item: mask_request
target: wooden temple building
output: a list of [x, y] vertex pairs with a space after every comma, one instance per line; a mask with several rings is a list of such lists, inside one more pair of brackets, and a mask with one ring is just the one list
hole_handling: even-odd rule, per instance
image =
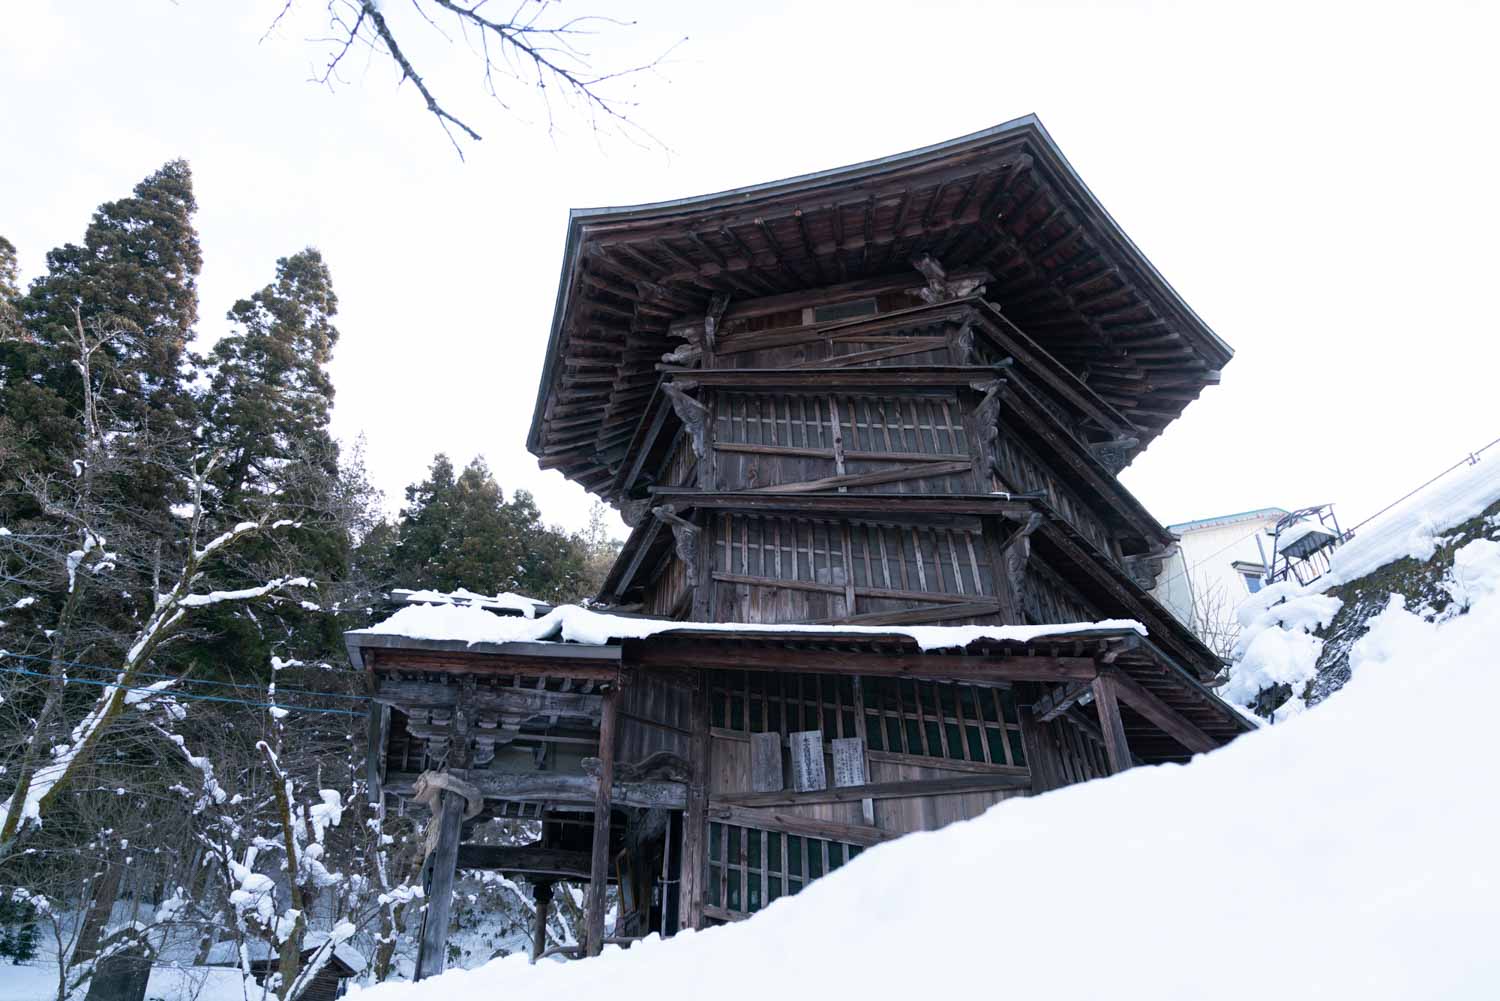
[[[540, 611], [511, 641], [486, 642], [363, 631], [349, 634], [350, 653], [385, 708], [372, 721], [372, 775], [389, 795], [408, 795], [422, 772], [456, 775], [483, 803], [443, 791], [420, 976], [439, 970], [453, 867], [494, 867], [530, 880], [543, 916], [553, 880], [587, 881], [586, 953], [604, 945], [605, 885], [619, 886], [615, 940], [742, 919], [885, 840], [975, 816], [997, 802], [1217, 748], [1250, 727], [1206, 687], [1222, 666], [1213, 653], [1149, 595], [1172, 537], [1117, 479], [1117, 473], [1217, 378], [1232, 352], [1182, 301], [1092, 196], [1035, 117], [881, 160], [701, 197], [571, 213], [553, 324], [528, 445], [539, 460], [612, 503], [633, 529], [599, 599], [617, 618], [579, 609]], [[539, 820], [538, 842], [509, 848], [464, 844], [466, 826], [488, 816]]]

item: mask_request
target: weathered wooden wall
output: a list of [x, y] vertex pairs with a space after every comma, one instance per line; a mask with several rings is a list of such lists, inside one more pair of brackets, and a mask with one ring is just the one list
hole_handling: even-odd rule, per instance
[[[717, 921], [739, 919], [845, 862], [866, 846], [919, 830], [931, 830], [977, 816], [1001, 800], [1030, 791], [1032, 780], [1020, 710], [1011, 688], [797, 673], [718, 672], [707, 674], [712, 743], [709, 751], [704, 913]], [[860, 786], [848, 786], [848, 802], [799, 802], [796, 793], [800, 769], [793, 764], [796, 742], [809, 736], [822, 751], [823, 790], [839, 785], [835, 740], [864, 753], [857, 767], [868, 785], [886, 788], [902, 783], [969, 783], [969, 788], [918, 795], [916, 789], [864, 801], [853, 798]], [[744, 801], [747, 793], [778, 800], [766, 806]], [[773, 752], [762, 756], [755, 741], [771, 739]], [[991, 786], [1008, 780], [1012, 787], [973, 789], [972, 782]]]
[[[888, 783], [949, 778], [960, 775], [1007, 774], [1029, 776], [1018, 711], [1010, 688], [799, 673], [768, 675], [752, 672], [711, 672], [709, 716], [713, 734], [709, 797], [752, 791], [756, 783], [751, 748], [751, 734], [775, 733], [784, 747], [793, 732], [819, 732], [830, 783], [835, 772], [832, 751], [834, 740], [856, 738], [864, 744], [868, 783]], [[859, 802], [794, 805], [748, 814], [773, 825], [791, 818], [830, 824], [872, 826], [890, 836], [934, 828], [979, 814], [1015, 789], [877, 800], [870, 819]], [[783, 753], [779, 787], [793, 789], [790, 755]]]
[[898, 395], [808, 392], [722, 392], [713, 394], [713, 490], [750, 490], [776, 488], [782, 491], [837, 488], [834, 478], [860, 478], [846, 481], [864, 491], [888, 493], [974, 493], [977, 487], [962, 405], [953, 391]]
[[713, 584], [712, 613], [715, 620], [778, 623], [858, 620], [915, 610], [931, 611], [930, 621], [987, 622], [1001, 611], [1005, 582], [996, 572], [997, 554], [979, 518], [951, 518], [893, 523], [727, 513], [714, 518], [708, 528]]
[[622, 763], [636, 763], [657, 752], [669, 752], [685, 758], [688, 754], [691, 717], [691, 689], [683, 683], [668, 676], [653, 673], [633, 675], [621, 691], [616, 758]]

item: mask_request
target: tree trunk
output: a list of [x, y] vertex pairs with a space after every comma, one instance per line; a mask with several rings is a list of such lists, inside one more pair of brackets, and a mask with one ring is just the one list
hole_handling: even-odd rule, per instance
[[92, 900], [78, 934], [78, 938], [71, 959], [71, 964], [80, 964], [93, 959], [97, 955], [100, 941], [118, 895], [125, 866], [119, 861], [109, 861], [95, 887]]

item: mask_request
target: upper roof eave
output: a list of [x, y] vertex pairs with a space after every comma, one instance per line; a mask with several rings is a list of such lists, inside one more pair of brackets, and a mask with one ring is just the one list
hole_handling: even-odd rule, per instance
[[700, 212], [807, 189], [856, 181], [887, 171], [917, 167], [924, 162], [983, 147], [997, 141], [1024, 137], [1034, 141], [1035, 151], [1048, 160], [1056, 179], [1071, 188], [1081, 204], [1093, 209], [1107, 236], [1130, 255], [1217, 357], [1220, 366], [1232, 358], [1233, 350], [1197, 315], [1116, 222], [1078, 174], [1036, 115], [1028, 114], [983, 130], [911, 150], [862, 162], [701, 195], [633, 205], [574, 208], [569, 211], [568, 230], [546, 354], [527, 440], [528, 449], [538, 455], [547, 399], [551, 393], [573, 273], [578, 264], [584, 229], [590, 222], [619, 221]]

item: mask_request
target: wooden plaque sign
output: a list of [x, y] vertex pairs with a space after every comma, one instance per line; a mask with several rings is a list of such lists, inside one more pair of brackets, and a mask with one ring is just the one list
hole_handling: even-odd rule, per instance
[[862, 786], [867, 783], [864, 746], [863, 740], [857, 737], [834, 739], [831, 743], [834, 775], [833, 780], [836, 787]]
[[822, 790], [827, 787], [826, 773], [822, 749], [822, 732], [818, 730], [794, 732], [789, 735], [793, 790], [800, 792]]
[[751, 756], [751, 789], [756, 792], [775, 792], [782, 791], [784, 787], [782, 764], [781, 736], [777, 731], [768, 733], [753, 733], [750, 738]]

